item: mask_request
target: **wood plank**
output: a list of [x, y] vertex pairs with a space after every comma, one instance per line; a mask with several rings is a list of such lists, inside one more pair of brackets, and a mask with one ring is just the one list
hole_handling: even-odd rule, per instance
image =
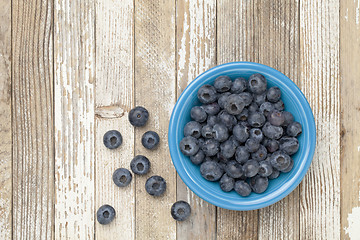
[[[104, 204], [108, 204], [114, 207], [117, 214], [115, 219], [110, 225], [102, 225], [96, 221], [95, 239], [120, 239], [135, 239], [135, 180], [127, 188], [119, 188], [114, 184], [111, 176], [116, 169], [120, 167], [129, 169], [131, 161], [134, 155], [134, 129], [128, 121], [128, 113], [133, 105], [133, 23], [133, 0], [119, 1], [106, 0], [106, 1], [96, 1], [96, 82], [95, 93], [96, 104], [95, 114], [96, 118], [95, 149], [96, 198], [95, 211]], [[119, 130], [123, 137], [123, 143], [118, 149], [112, 150], [107, 149], [103, 143], [103, 137], [106, 132], [113, 129]]]
[[359, 97], [360, 83], [357, 78], [360, 73], [359, 66], [360, 44], [360, 28], [359, 17], [360, 1], [347, 0], [340, 2], [340, 69], [341, 81], [340, 83], [341, 97], [340, 101], [341, 105], [341, 170], [341, 239], [354, 239], [359, 238], [360, 234], [359, 230], [360, 222], [360, 170], [359, 166], [360, 152], [360, 129], [357, 122], [360, 118], [360, 101]]
[[55, 30], [54, 34], [55, 94], [55, 220], [55, 235], [56, 239], [94, 238], [94, 218], [95, 214], [94, 203], [94, 135], [94, 92], [95, 70], [95, 0], [89, 0], [83, 1], [55, 0], [54, 18]]
[[[286, 75], [296, 83], [300, 88], [301, 84], [298, 78], [299, 72], [299, 52], [300, 48], [299, 43], [299, 14], [299, 3], [297, 0], [285, 1], [278, 0], [274, 1], [267, 1], [258, 1], [255, 13], [256, 18], [256, 37], [259, 43], [258, 49], [259, 58], [259, 62], [272, 67], [280, 71]], [[259, 239], [299, 239], [299, 188], [296, 188], [291, 194], [279, 202], [265, 208], [259, 210]]]
[[314, 158], [309, 171], [302, 182], [300, 190], [300, 239], [340, 239], [340, 134], [339, 63], [339, 1], [334, 0], [326, 1], [309, 0], [300, 2], [300, 60], [302, 89], [312, 108], [317, 128], [317, 144]]
[[[177, 30], [176, 28], [177, 37], [177, 98], [190, 82], [197, 76], [206, 70], [212, 67], [216, 64], [216, 0], [181, 0], [177, 2]], [[182, 200], [186, 201], [190, 204], [192, 211], [192, 216], [186, 221], [177, 223], [177, 239], [200, 239], [208, 240], [216, 238], [216, 210], [215, 206], [204, 201], [196, 195], [184, 184], [179, 176], [177, 176], [177, 200]]]
[[53, 194], [54, 190], [53, 121], [53, 45], [52, 14], [53, 6], [52, 1], [25, 1], [13, 0], [12, 5], [12, 94], [13, 143], [13, 192], [13, 239], [53, 239]]
[[[220, 64], [233, 61], [257, 61], [258, 51], [256, 47], [257, 45], [255, 34], [254, 17], [255, 5], [254, 1], [240, 1], [222, 0], [217, 2], [217, 26], [222, 26], [217, 28], [217, 63]], [[232, 211], [220, 208], [217, 208], [217, 239], [244, 239], [248, 240], [253, 239], [258, 239], [258, 211]]]
[[[175, 1], [161, 0], [157, 1], [137, 0], [135, 3], [135, 101], [136, 105], [144, 106], [150, 113], [149, 120], [146, 126], [142, 128], [135, 129], [135, 154], [142, 154], [148, 157], [151, 162], [151, 172], [145, 176], [136, 177], [136, 239], [176, 239], [176, 221], [171, 217], [170, 210], [171, 206], [176, 200], [176, 175], [175, 170], [172, 164], [168, 148], [167, 136], [168, 124], [173, 107], [176, 100], [175, 87]], [[167, 189], [165, 194], [161, 197], [154, 197], [147, 194], [144, 187], [146, 179], [153, 175], [161, 175], [167, 182]], [[157, 149], [152, 151], [145, 149], [141, 144], [141, 138], [143, 133], [149, 130], [154, 130], [160, 135], [160, 143]]]
[[0, 239], [10, 239], [12, 235], [12, 145], [11, 101], [11, 23], [11, 1], [4, 0], [0, 0], [0, 22], [3, 23], [0, 28], [0, 105], [0, 186], [1, 184], [0, 193]]

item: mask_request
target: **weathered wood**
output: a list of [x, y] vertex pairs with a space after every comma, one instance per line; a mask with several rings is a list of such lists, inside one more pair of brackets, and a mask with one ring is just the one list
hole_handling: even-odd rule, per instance
[[[135, 103], [148, 109], [150, 114], [148, 124], [144, 127], [135, 129], [135, 153], [147, 156], [151, 162], [151, 171], [145, 176], [136, 177], [136, 239], [176, 239], [176, 221], [171, 217], [170, 210], [171, 206], [176, 200], [176, 175], [175, 170], [172, 164], [168, 148], [167, 134], [169, 119], [176, 99], [175, 72], [175, 1], [161, 0], [157, 1], [137, 0], [135, 3]], [[146, 179], [153, 175], [161, 175], [167, 182], [167, 189], [164, 195], [160, 197], [154, 197], [147, 194], [144, 187]], [[141, 138], [143, 133], [148, 130], [154, 130], [160, 135], [160, 144], [156, 150], [146, 150], [141, 144]]]
[[[280, 71], [286, 75], [296, 83], [300, 88], [301, 84], [298, 78], [299, 72], [299, 52], [300, 48], [299, 43], [299, 14], [299, 4], [298, 0], [284, 1], [279, 0], [273, 1], [262, 0], [257, 2], [257, 6], [254, 15], [259, 17], [255, 18], [256, 39], [258, 39], [258, 59], [260, 63], [270, 66]], [[299, 239], [299, 188], [296, 188], [291, 194], [279, 202], [268, 207], [259, 210], [259, 239]]]
[[340, 239], [340, 130], [339, 67], [339, 1], [320, 1], [310, 0], [308, 1], [300, 1], [300, 63], [301, 71], [300, 75], [301, 87], [311, 106], [313, 111], [317, 128], [317, 143], [314, 158], [309, 171], [300, 185], [300, 239]]
[[5, 0], [0, 0], [0, 22], [3, 23], [0, 28], [0, 108], [0, 187], [0, 239], [10, 239], [12, 235], [12, 139], [11, 132], [12, 134], [11, 111], [11, 23], [11, 1]]
[[95, 0], [80, 1], [62, 0], [55, 0], [54, 23], [54, 54], [55, 76], [55, 182], [55, 239], [75, 239], [79, 238], [94, 239], [94, 218], [95, 214], [94, 203], [94, 135], [94, 92], [95, 70]]
[[[120, 167], [130, 169], [130, 162], [134, 155], [134, 129], [128, 120], [128, 113], [133, 105], [133, 42], [133, 0], [119, 1], [105, 0], [107, 1], [97, 1], [96, 6], [96, 68], [95, 103], [96, 107], [95, 112], [96, 116], [95, 151], [95, 170], [96, 194], [95, 211], [104, 204], [108, 204], [114, 207], [117, 214], [115, 219], [110, 225], [101, 225], [96, 221], [95, 239], [135, 239], [135, 174], [131, 184], [125, 188], [120, 188], [115, 185], [112, 179], [112, 175], [115, 170]], [[103, 137], [106, 132], [113, 129], [119, 130], [123, 137], [123, 143], [118, 149], [110, 150], [105, 147], [103, 143]]]
[[359, 99], [360, 84], [358, 77], [360, 73], [359, 65], [360, 57], [360, 26], [359, 17], [360, 1], [347, 0], [345, 1], [340, 1], [340, 68], [341, 81], [340, 83], [341, 95], [341, 131], [340, 135], [341, 151], [341, 239], [357, 239], [360, 235], [360, 170], [359, 166], [360, 152], [360, 128], [358, 122], [360, 118], [360, 97]]
[[52, 1], [25, 1], [13, 0], [12, 5], [12, 111], [13, 160], [13, 239], [53, 239], [53, 194], [54, 190], [53, 121], [53, 61], [52, 14], [53, 6]]
[[[212, 67], [216, 64], [216, 1], [212, 0], [208, 1], [204, 0], [181, 0], [177, 2], [177, 30], [176, 28], [177, 38], [177, 98], [190, 82], [197, 76], [206, 70]], [[216, 238], [216, 210], [215, 206], [204, 201], [193, 193], [182, 181], [177, 175], [177, 200], [182, 200], [187, 201], [190, 205], [192, 210], [191, 217], [186, 221], [177, 223], [177, 240], [199, 239], [210, 240]]]

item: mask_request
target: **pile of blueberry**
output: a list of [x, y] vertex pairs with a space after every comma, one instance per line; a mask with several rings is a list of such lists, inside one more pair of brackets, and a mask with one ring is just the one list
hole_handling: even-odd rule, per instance
[[[155, 175], [148, 178], [145, 184], [145, 188], [148, 194], [157, 197], [162, 196], [166, 189], [166, 180], [160, 176]], [[145, 108], [138, 106], [131, 110], [128, 117], [130, 123], [135, 127], [142, 127], [148, 122], [149, 114]], [[148, 158], [142, 155], [137, 155], [132, 160], [130, 164], [130, 168], [133, 173], [139, 175], [145, 175], [150, 171], [151, 164]], [[186, 220], [189, 216], [191, 211], [190, 206], [187, 202], [179, 201], [174, 203], [171, 209], [171, 214], [175, 220], [182, 221]], [[119, 187], [125, 187], [129, 185], [132, 180], [132, 174], [127, 168], [117, 168], [113, 174], [112, 178], [115, 185]], [[104, 145], [109, 149], [117, 149], [122, 143], [123, 139], [121, 133], [116, 130], [111, 130], [106, 132], [103, 138]], [[100, 224], [109, 224], [115, 218], [116, 212], [112, 206], [108, 205], [102, 205], [97, 212], [97, 219]], [[151, 150], [156, 149], [160, 141], [159, 135], [153, 131], [148, 131], [143, 134], [141, 141], [143, 146], [147, 149]]]
[[300, 123], [295, 121], [293, 116], [290, 112], [284, 111], [285, 107], [281, 97], [281, 91], [277, 86], [267, 89], [267, 79], [262, 75], [257, 73], [250, 76], [248, 81], [241, 77], [233, 80], [226, 76], [221, 76], [216, 79], [213, 85], [202, 85], [198, 91], [197, 96], [202, 105], [193, 107], [190, 113], [192, 120], [184, 126], [184, 137], [180, 143], [180, 149], [183, 154], [190, 157], [193, 164], [200, 165], [200, 173], [207, 181], [219, 181], [221, 189], [226, 192], [234, 190], [241, 196], [249, 196], [251, 192], [262, 193], [268, 188], [268, 180], [277, 178], [281, 172], [287, 173], [293, 168], [294, 162], [291, 156], [299, 150], [299, 143], [296, 137], [302, 133], [302, 127]]

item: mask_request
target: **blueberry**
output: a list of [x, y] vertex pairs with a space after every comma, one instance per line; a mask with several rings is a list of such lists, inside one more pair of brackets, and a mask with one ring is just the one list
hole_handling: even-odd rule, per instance
[[185, 137], [181, 140], [179, 146], [180, 144], [180, 149], [183, 154], [187, 156], [192, 156], [196, 154], [198, 152], [199, 148], [199, 143], [197, 139], [190, 136], [186, 136], [188, 137]]
[[196, 106], [192, 108], [190, 114], [191, 114], [191, 118], [196, 121], [198, 122], [202, 122], [206, 121], [207, 117], [207, 115], [203, 107], [199, 106]]
[[292, 123], [288, 125], [287, 130], [286, 132], [288, 136], [296, 137], [300, 135], [302, 132], [302, 127], [300, 123], [298, 122], [292, 122]]
[[201, 133], [202, 137], [207, 138], [213, 138], [213, 127], [209, 125], [204, 125], [201, 129]]
[[215, 115], [219, 113], [221, 109], [220, 108], [219, 104], [216, 102], [212, 102], [214, 103], [206, 104], [207, 105], [202, 105], [203, 108], [205, 112], [209, 115]]
[[249, 130], [249, 128], [244, 126], [240, 124], [237, 124], [233, 129], [233, 135], [240, 143], [244, 143], [248, 139], [250, 135]]
[[134, 157], [130, 164], [130, 167], [133, 172], [134, 173], [140, 175], [144, 175], [148, 173], [151, 165], [150, 162], [147, 157], [146, 157], [142, 155], [138, 155]]
[[262, 145], [261, 144], [259, 148], [256, 152], [252, 153], [251, 152], [251, 157], [252, 159], [257, 161], [261, 161], [265, 159], [266, 159], [267, 155], [267, 151], [265, 147]]
[[206, 156], [214, 156], [218, 153], [219, 149], [219, 142], [213, 139], [207, 139], [202, 146], [202, 150]]
[[264, 136], [261, 130], [262, 129], [256, 128], [252, 128], [249, 132], [249, 137], [260, 143], [263, 140]]
[[233, 82], [231, 88], [231, 93], [234, 93], [238, 94], [246, 90], [247, 86], [247, 82], [244, 78], [240, 77], [238, 78], [236, 78]]
[[177, 221], [184, 221], [189, 217], [191, 213], [191, 209], [189, 204], [187, 202], [183, 201], [178, 201], [174, 203], [171, 208], [171, 214], [173, 218]]
[[227, 92], [220, 94], [218, 100], [218, 104], [222, 110], [223, 109], [224, 109], [226, 101], [227, 101], [227, 99], [231, 94], [230, 92]]
[[242, 98], [243, 102], [244, 102], [245, 106], [249, 106], [252, 102], [253, 100], [253, 96], [248, 92], [243, 92], [237, 95], [241, 98]]
[[217, 116], [208, 116], [207, 120], [206, 124], [207, 122], [207, 125], [214, 126], [218, 121], [217, 120]]
[[266, 120], [264, 115], [262, 113], [258, 112], [251, 112], [248, 118], [248, 120], [249, 124], [253, 127], [258, 128], [263, 126]]
[[261, 94], [266, 91], [267, 87], [267, 82], [264, 76], [258, 73], [254, 73], [256, 74], [251, 75], [248, 82], [249, 87], [250, 91], [256, 94]]
[[284, 121], [283, 126], [285, 126], [286, 127], [294, 121], [294, 117], [293, 116], [290, 112], [284, 111], [283, 110], [283, 115], [285, 120]]
[[213, 161], [207, 161], [203, 163], [202, 163], [200, 167], [200, 172], [203, 177], [207, 180], [210, 181], [218, 181], [222, 176], [224, 172], [224, 171], [218, 163]]
[[219, 165], [222, 170], [225, 171], [226, 165], [226, 163], [222, 162], [218, 162]]
[[268, 177], [273, 173], [273, 169], [271, 165], [268, 161], [263, 161], [259, 162], [259, 170], [258, 174], [262, 177]]
[[271, 111], [272, 112], [275, 109], [273, 104], [269, 102], [265, 102], [261, 104], [259, 110], [262, 114], [264, 114], [265, 117], [267, 117]]
[[235, 157], [236, 161], [237, 161], [241, 164], [243, 164], [249, 160], [250, 154], [247, 150], [245, 146], [239, 146], [236, 150]]
[[97, 212], [97, 220], [100, 224], [104, 225], [108, 224], [112, 222], [116, 215], [115, 209], [112, 206], [108, 205], [104, 205], [100, 207]]
[[251, 189], [250, 185], [246, 182], [242, 180], [238, 180], [240, 181], [236, 181], [234, 186], [234, 190], [240, 195], [244, 197], [248, 196], [250, 195], [252, 190]]
[[236, 94], [233, 94], [228, 97], [226, 102], [225, 103], [224, 108], [229, 114], [233, 115], [237, 115], [241, 113], [245, 106], [245, 104], [243, 100], [240, 96]]
[[283, 101], [281, 100], [277, 101], [279, 102], [274, 103], [274, 108], [279, 111], [283, 111], [285, 107]]
[[187, 123], [184, 128], [184, 137], [191, 136], [195, 138], [199, 138], [201, 135], [201, 124], [195, 121], [191, 121]]
[[279, 143], [278, 141], [273, 139], [269, 139], [267, 138], [263, 143], [263, 144], [266, 148], [268, 152], [272, 153], [278, 150], [279, 148]]
[[262, 126], [262, 131], [265, 136], [271, 139], [275, 139], [276, 140], [280, 138], [283, 134], [283, 128], [281, 127], [272, 125], [268, 122], [267, 121], [263, 127]]
[[191, 156], [190, 157], [191, 162], [196, 165], [197, 165], [201, 164], [204, 160], [205, 159], [205, 155], [203, 151], [201, 150], [199, 150], [195, 155]]
[[156, 148], [159, 143], [160, 139], [158, 134], [156, 132], [152, 131], [148, 131], [144, 133], [142, 137], [142, 145], [146, 148], [151, 150], [152, 149]]
[[247, 177], [251, 177], [255, 176], [258, 172], [259, 171], [259, 167], [260, 167], [258, 162], [254, 160], [248, 160], [243, 166], [243, 174]]
[[149, 117], [149, 113], [148, 112], [144, 107], [138, 106], [130, 110], [128, 117], [129, 121], [133, 126], [138, 127], [144, 126], [147, 122]]
[[217, 92], [221, 93], [226, 92], [230, 90], [232, 86], [232, 82], [230, 78], [227, 76], [220, 76], [216, 78], [213, 85], [214, 85], [214, 87], [217, 91]]
[[292, 137], [283, 137], [279, 140], [280, 150], [282, 151], [289, 155], [292, 155], [296, 153], [299, 149], [299, 143], [297, 139], [298, 138]]
[[201, 137], [199, 138], [198, 139], [198, 144], [199, 148], [201, 148], [205, 141], [205, 139]]
[[229, 177], [236, 178], [238, 178], [242, 176], [243, 175], [243, 171], [242, 166], [241, 164], [234, 160], [230, 160], [226, 165], [225, 171]]
[[286, 170], [289, 166], [291, 162], [291, 160], [290, 156], [285, 153], [281, 151], [276, 151], [278, 152], [273, 153], [271, 157], [270, 158], [270, 162], [273, 168], [274, 168], [280, 171]]
[[228, 130], [224, 124], [218, 123], [214, 125], [212, 129], [213, 133], [213, 137], [216, 141], [223, 142], [229, 138], [229, 135]]
[[259, 106], [254, 102], [253, 102], [248, 106], [249, 114], [255, 112], [259, 111]]
[[218, 122], [224, 124], [229, 130], [233, 130], [232, 129], [237, 122], [237, 120], [235, 116], [230, 114], [223, 110], [218, 115]]
[[266, 100], [266, 98], [267, 92], [265, 92], [261, 94], [254, 94], [253, 97], [253, 102], [255, 102], [258, 106], [262, 106], [260, 105], [263, 104]]
[[112, 177], [113, 178], [113, 182], [119, 187], [125, 187], [129, 185], [132, 180], [132, 175], [130, 171], [124, 168], [119, 168], [115, 170]]
[[218, 152], [216, 156], [216, 160], [217, 159], [219, 163], [227, 163], [229, 160], [229, 158], [225, 157], [222, 152]]
[[152, 177], [148, 178], [145, 184], [145, 188], [148, 193], [149, 194], [153, 196], [161, 196], [166, 190], [166, 183], [165, 179], [160, 176], [154, 175], [156, 176], [150, 176]]
[[218, 162], [219, 162], [216, 156], [208, 157], [210, 156], [205, 156], [205, 158], [203, 162], [209, 161]]
[[229, 158], [228, 159], [233, 157], [236, 151], [236, 147], [235, 143], [231, 140], [228, 140], [224, 142], [220, 145], [220, 151], [225, 158]]
[[294, 165], [294, 161], [291, 157], [290, 164], [291, 165], [287, 166], [289, 167], [284, 170], [282, 170], [282, 172], [287, 173], [291, 171]]
[[268, 114], [267, 119], [269, 123], [275, 126], [280, 126], [284, 123], [285, 119], [284, 115], [282, 114], [283, 113], [277, 110], [274, 110]]
[[236, 115], [236, 118], [240, 121], [247, 121], [249, 114], [249, 110], [246, 108], [244, 108], [242, 112], [240, 114]]
[[255, 152], [259, 149], [260, 145], [261, 144], [253, 139], [248, 139], [247, 141], [246, 139], [245, 146], [247, 151], [251, 153]]
[[280, 171], [277, 170], [273, 168], [272, 174], [268, 176], [269, 181], [270, 180], [278, 178], [280, 174]]
[[206, 84], [202, 86], [201, 86], [198, 91], [197, 95], [200, 102], [206, 104], [210, 103], [215, 102], [217, 98], [217, 94], [216, 90], [213, 86]]
[[107, 148], [112, 149], [118, 148], [122, 143], [122, 137], [121, 133], [115, 130], [110, 130], [104, 134], [103, 141], [104, 144]]
[[234, 178], [230, 177], [225, 173], [221, 178], [219, 182], [220, 184], [220, 188], [225, 192], [230, 192], [234, 187], [235, 182]]
[[237, 148], [240, 144], [238, 140], [236, 139], [234, 135], [231, 135], [228, 140], [232, 141]]
[[268, 178], [264, 177], [262, 177], [258, 175], [250, 179], [250, 186], [255, 193], [261, 193], [265, 192], [268, 187]]
[[274, 103], [279, 101], [281, 97], [281, 91], [278, 87], [274, 86], [276, 87], [272, 87], [268, 89], [267, 94], [267, 100], [270, 102], [274, 102]]

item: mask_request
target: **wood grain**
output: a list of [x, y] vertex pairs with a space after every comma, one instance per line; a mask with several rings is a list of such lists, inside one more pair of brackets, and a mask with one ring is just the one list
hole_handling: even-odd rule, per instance
[[0, 0], [0, 22], [4, 24], [0, 24], [0, 186], [1, 184], [0, 193], [0, 239], [10, 239], [12, 235], [12, 143], [11, 102], [11, 26], [11, 2], [6, 0]]
[[54, 185], [53, 128], [53, 59], [52, 52], [53, 48], [52, 41], [52, 13], [53, 5], [51, 1], [23, 1], [13, 0], [12, 6], [12, 117], [13, 153], [13, 239], [51, 239], [53, 235], [53, 197]]
[[[133, 8], [134, 4], [132, 0], [114, 2], [110, 0], [96, 2], [96, 78], [95, 93], [96, 104], [95, 163], [96, 200], [95, 207], [96, 210], [104, 204], [108, 204], [114, 207], [117, 214], [115, 219], [110, 225], [101, 225], [95, 220], [96, 224], [95, 239], [135, 239], [135, 175], [133, 175], [133, 180], [130, 185], [125, 188], [120, 188], [115, 185], [112, 179], [112, 175], [115, 170], [120, 167], [130, 169], [130, 162], [134, 155], [134, 127], [128, 122], [128, 114], [134, 103], [133, 95], [134, 91], [133, 86], [133, 13]], [[118, 149], [110, 150], [105, 147], [103, 143], [103, 137], [106, 132], [113, 129], [119, 130], [123, 137], [123, 143]]]
[[[150, 113], [149, 120], [146, 126], [142, 128], [135, 129], [135, 153], [147, 156], [151, 162], [151, 170], [146, 176], [136, 177], [136, 239], [176, 239], [176, 221], [171, 217], [170, 210], [171, 206], [176, 200], [176, 177], [175, 170], [172, 164], [168, 148], [167, 133], [169, 119], [176, 99], [175, 88], [175, 72], [176, 68], [175, 59], [175, 1], [161, 0], [154, 1], [138, 0], [135, 3], [135, 101], [136, 105], [145, 107]], [[167, 181], [167, 188], [165, 194], [160, 197], [154, 197], [147, 194], [144, 187], [146, 179], [153, 175], [160, 175]], [[141, 138], [144, 132], [149, 130], [156, 131], [160, 137], [160, 143], [157, 149], [151, 151], [144, 148], [141, 144]]]
[[[206, 70], [212, 67], [216, 64], [216, 1], [196, 0], [182, 0], [177, 2], [177, 27], [176, 31], [177, 35], [177, 98], [189, 83], [197, 76]], [[177, 200], [183, 200], [188, 202], [191, 207], [191, 217], [186, 221], [177, 223], [177, 239], [200, 239], [208, 240], [216, 238], [216, 207], [206, 202], [193, 193], [182, 181], [177, 175]]]
[[302, 89], [312, 108], [317, 128], [317, 144], [314, 158], [309, 171], [302, 182], [300, 192], [300, 233], [301, 239], [340, 239], [340, 132], [339, 65], [339, 1], [312, 1], [300, 1], [300, 35], [301, 77]]
[[[274, 1], [264, 1], [257, 1], [255, 14], [255, 21], [256, 37], [258, 40], [258, 59], [260, 63], [270, 66], [280, 71], [286, 75], [300, 87], [301, 83], [298, 78], [299, 72], [299, 52], [300, 48], [299, 43], [299, 14], [299, 3], [297, 0], [285, 1], [278, 0]], [[270, 206], [259, 210], [259, 239], [299, 239], [299, 188], [296, 188], [292, 193], [281, 201]]]
[[[217, 3], [217, 63], [220, 64], [233, 61], [257, 61], [257, 45], [255, 37], [255, 23], [254, 19], [255, 3], [254, 1], [242, 1], [220, 0]], [[232, 211], [220, 208], [217, 208], [217, 239], [244, 239], [248, 240], [253, 239], [258, 239], [258, 211]]]
[[55, 88], [55, 187], [55, 239], [94, 239], [94, 218], [95, 214], [94, 203], [94, 187], [95, 183], [94, 176], [94, 92], [95, 70], [95, 0], [76, 1], [64, 0], [55, 0], [54, 23], [55, 23], [54, 42]]
[[357, 76], [360, 74], [359, 65], [360, 45], [359, 47], [360, 39], [359, 11], [360, 1], [345, 0], [340, 2], [340, 68], [341, 80], [340, 85], [341, 93], [341, 97], [340, 101], [341, 105], [341, 174], [341, 239], [355, 239], [359, 238], [360, 231], [359, 227], [360, 221], [360, 170], [359, 166], [360, 152], [360, 129], [357, 124], [360, 118], [360, 101], [359, 97], [360, 83]]

